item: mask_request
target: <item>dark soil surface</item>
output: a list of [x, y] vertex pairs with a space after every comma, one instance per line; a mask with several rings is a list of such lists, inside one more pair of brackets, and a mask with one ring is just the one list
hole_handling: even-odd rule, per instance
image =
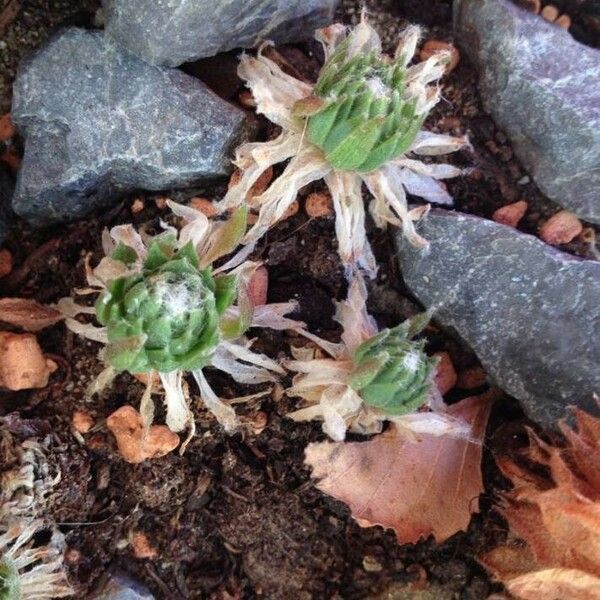
[[[417, 589], [435, 585], [436, 598], [483, 599], [497, 590], [475, 559], [506, 536], [504, 523], [493, 509], [493, 500], [504, 485], [491, 457], [518, 444], [524, 420], [515, 402], [508, 398], [497, 406], [491, 418], [484, 454], [485, 492], [480, 513], [475, 515], [467, 532], [458, 534], [439, 547], [430, 539], [415, 545], [398, 545], [393, 534], [378, 527], [362, 529], [350, 517], [346, 507], [317, 491], [302, 460], [306, 444], [325, 439], [318, 424], [295, 424], [284, 417], [297, 403], [276, 389], [271, 396], [237, 407], [245, 423], [244, 432], [227, 437], [191, 389], [198, 432], [183, 456], [173, 454], [135, 466], [123, 462], [103, 421], [122, 404], [138, 405], [144, 386], [125, 373], [101, 396], [86, 401], [84, 389], [102, 369], [98, 345], [73, 335], [60, 324], [39, 333], [39, 341], [61, 366], [46, 389], [0, 395], [0, 415], [17, 410], [23, 419], [42, 419], [52, 427], [50, 460], [59, 463], [63, 475], [49, 503], [46, 516], [58, 523], [67, 536], [69, 572], [81, 598], [100, 583], [109, 568], [120, 568], [146, 584], [159, 599], [231, 598], [320, 599], [400, 598], [398, 590], [411, 582]], [[465, 60], [444, 81], [444, 97], [425, 125], [433, 131], [470, 135], [474, 150], [453, 157], [458, 164], [475, 167], [470, 176], [448, 182], [458, 210], [489, 218], [496, 208], [522, 198], [531, 206], [519, 228], [532, 234], [558, 207], [543, 196], [514, 157], [507, 138], [483, 111], [476, 89], [477, 74]], [[133, 215], [133, 197], [123, 199], [112, 211], [70, 226], [35, 232], [20, 223], [5, 245], [14, 254], [15, 270], [0, 283], [0, 294], [34, 298], [46, 304], [72, 294], [72, 289], [85, 287], [84, 262], [89, 254], [93, 265], [101, 258], [100, 236], [104, 227], [127, 222], [154, 227], [167, 215], [153, 195], [139, 194], [145, 209]], [[302, 210], [275, 228], [262, 242], [254, 257], [264, 260], [270, 275], [269, 301], [299, 299], [298, 316], [314, 331], [333, 340], [339, 332], [333, 320], [332, 298], [343, 299], [346, 289], [336, 249], [332, 218], [309, 219]], [[92, 23], [94, 2], [25, 0], [12, 23], [7, 25], [1, 55], [0, 107], [8, 107], [14, 67], [29, 50], [43, 41], [57, 24], [76, 21]], [[371, 286], [370, 309], [382, 326], [394, 325], [419, 309], [398, 275], [390, 236], [371, 227], [370, 238], [381, 269]], [[367, 2], [374, 22], [389, 47], [408, 19], [425, 24], [427, 38], [452, 41], [450, 1], [396, 1]], [[242, 88], [234, 76], [235, 62], [228, 56], [187, 66], [187, 70], [206, 80], [220, 67], [224, 73], [220, 93], [234, 101]], [[470, 350], [434, 327], [428, 331], [429, 351], [448, 350], [458, 371], [478, 363]], [[319, 52], [315, 43], [277, 49], [305, 77], [310, 79], [318, 69]], [[257, 348], [274, 357], [285, 356], [293, 339], [286, 333], [258, 332]], [[207, 373], [217, 394], [227, 399], [248, 392], [220, 373]], [[131, 548], [131, 534], [142, 530], [159, 555], [154, 559], [136, 559]], [[71, 428], [71, 417], [77, 408], [91, 413], [95, 427], [78, 441]], [[212, 198], [223, 195], [224, 185], [169, 194], [179, 202], [199, 194]], [[341, 0], [338, 18], [353, 23], [359, 17], [359, 1]], [[587, 257], [590, 247], [577, 241], [563, 249]], [[469, 393], [454, 390], [447, 399], [454, 402]], [[263, 121], [262, 136], [271, 134]]]

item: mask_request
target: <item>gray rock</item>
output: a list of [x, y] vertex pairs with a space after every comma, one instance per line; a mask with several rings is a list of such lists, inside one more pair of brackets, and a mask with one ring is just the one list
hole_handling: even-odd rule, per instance
[[600, 51], [577, 42], [565, 30], [515, 6], [510, 0], [458, 0], [454, 3], [455, 31], [460, 47], [480, 68], [480, 89], [485, 106], [497, 122], [510, 136], [516, 153], [539, 187], [547, 196], [589, 221], [600, 223], [600, 68]]
[[41, 225], [81, 218], [95, 209], [109, 206], [119, 195], [139, 188], [155, 191], [184, 186], [203, 180], [226, 175], [230, 168], [229, 154], [245, 133], [245, 113], [219, 98], [199, 81], [177, 70], [155, 67], [119, 50], [99, 33], [70, 28], [53, 39], [21, 67], [13, 91], [12, 118], [26, 139], [24, 158], [13, 202], [14, 210], [34, 224]]
[[549, 423], [564, 416], [566, 405], [577, 405], [596, 415], [600, 413], [592, 394], [600, 392], [600, 262], [582, 260], [556, 250], [536, 238], [492, 221], [437, 209], [432, 211], [419, 227], [419, 232], [432, 243], [429, 252], [420, 252], [399, 238], [397, 243], [401, 270], [407, 285], [426, 307], [436, 307], [435, 319], [455, 332], [470, 345], [490, 375], [500, 387], [520, 400], [530, 417], [542, 423]]
[[96, 591], [89, 596], [88, 600], [154, 600], [153, 594], [143, 585], [139, 583], [124, 573], [119, 571], [112, 571], [100, 589]]
[[11, 175], [7, 167], [0, 163], [0, 244], [2, 244], [8, 232], [10, 212], [10, 204], [14, 187], [14, 183]]
[[269, 39], [278, 42], [291, 42], [311, 38], [316, 28], [329, 24], [332, 20], [337, 0], [166, 0], [103, 0], [107, 33], [126, 49], [153, 64], [173, 66], [235, 48], [256, 46], [261, 40]]

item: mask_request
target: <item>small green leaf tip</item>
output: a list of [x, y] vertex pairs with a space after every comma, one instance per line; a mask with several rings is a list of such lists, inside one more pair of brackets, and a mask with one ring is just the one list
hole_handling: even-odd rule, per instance
[[101, 324], [106, 326], [109, 343], [105, 354], [109, 362], [116, 370], [125, 370], [135, 373], [152, 371], [167, 372], [202, 368], [208, 364], [220, 339], [219, 324], [220, 315], [236, 300], [236, 278], [213, 278], [210, 268], [200, 269], [197, 255], [191, 243], [177, 250], [174, 236], [163, 234], [155, 238], [151, 243], [141, 272], [112, 280], [96, 302], [96, 315]]
[[[430, 376], [436, 364], [436, 359], [428, 357], [424, 351], [424, 340], [412, 341], [410, 338], [424, 327], [426, 322], [420, 315], [392, 329], [386, 329], [367, 340], [356, 349], [353, 357], [354, 367], [349, 379], [349, 384], [361, 397], [368, 406], [379, 409], [385, 414], [398, 416], [414, 411], [426, 402], [432, 384]], [[428, 322], [430, 314], [424, 313]]]
[[[417, 98], [408, 93], [406, 82], [407, 69], [404, 58], [390, 59], [375, 49], [355, 51], [359, 43], [355, 38], [363, 33], [356, 27], [336, 50], [323, 66], [310, 103], [313, 113], [298, 109], [297, 114], [309, 114], [306, 137], [324, 152], [327, 160], [336, 169], [346, 171], [370, 172], [406, 152], [423, 124], [426, 114], [416, 114]], [[321, 106], [315, 99], [321, 99]]]
[[0, 600], [21, 600], [21, 585], [19, 572], [12, 560], [6, 557], [0, 557]]

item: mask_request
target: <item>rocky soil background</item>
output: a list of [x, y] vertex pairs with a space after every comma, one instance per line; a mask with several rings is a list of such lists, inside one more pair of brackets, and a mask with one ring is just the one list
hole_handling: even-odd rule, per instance
[[[0, 392], [0, 426], [17, 439], [36, 438], [63, 474], [43, 511], [66, 535], [68, 570], [81, 598], [486, 598], [503, 592], [476, 559], [507, 537], [507, 525], [492, 506], [506, 483], [492, 458], [526, 444], [525, 425], [550, 429], [572, 403], [598, 416], [593, 394], [600, 390], [600, 261], [596, 242], [600, 220], [600, 52], [596, 49], [600, 17], [593, 2], [430, 1], [372, 0], [365, 4], [388, 52], [409, 21], [425, 27], [422, 54], [430, 41], [454, 44], [459, 63], [442, 81], [443, 98], [424, 126], [434, 132], [469, 136], [473, 148], [452, 158], [471, 172], [448, 183], [455, 210], [435, 208], [419, 230], [432, 244], [424, 257], [391, 235], [370, 227], [369, 234], [381, 271], [370, 285], [369, 309], [382, 326], [392, 326], [426, 306], [436, 306], [435, 326], [428, 333], [428, 352], [447, 353], [451, 384], [444, 398], [451, 403], [495, 385], [505, 393], [491, 417], [484, 449], [485, 493], [467, 531], [437, 546], [432, 539], [400, 546], [390, 530], [358, 527], [344, 505], [317, 490], [303, 461], [306, 444], [324, 438], [318, 424], [295, 424], [284, 417], [297, 405], [277, 387], [271, 397], [240, 407], [245, 431], [229, 438], [196, 401], [198, 433], [183, 457], [173, 454], [136, 465], [124, 463], [104, 420], [122, 404], [136, 404], [145, 386], [124, 373], [108, 393], [85, 400], [85, 388], [102, 369], [97, 344], [81, 340], [59, 323], [36, 335], [48, 370], [38, 388]], [[0, 126], [0, 297], [19, 296], [50, 304], [85, 286], [85, 263], [100, 260], [102, 228], [130, 222], [154, 232], [167, 216], [166, 197], [183, 203], [222, 198], [227, 187], [232, 149], [245, 139], [267, 139], [276, 133], [271, 124], [254, 114], [251, 99], [236, 74], [238, 47], [251, 47], [260, 34], [275, 39], [277, 59], [299, 77], [314, 81], [323, 57], [311, 36], [313, 29], [334, 17], [347, 24], [358, 23], [362, 3], [353, 0], [244, 3], [230, 12], [213, 2], [198, 16], [197, 2], [182, 2], [179, 14], [166, 18], [167, 4], [158, 1], [151, 11], [138, 0], [79, 1], [3, 0], [0, 4], [0, 113], [12, 113]], [[316, 183], [303, 191], [294, 213], [267, 235], [253, 255], [268, 267], [270, 301], [299, 300], [298, 317], [319, 334], [335, 340], [332, 298], [344, 299], [346, 289], [330, 209], [312, 213], [307, 197], [324, 189]], [[288, 353], [289, 335], [261, 332], [256, 347], [276, 359]], [[210, 382], [223, 398], [252, 392], [216, 373]]]

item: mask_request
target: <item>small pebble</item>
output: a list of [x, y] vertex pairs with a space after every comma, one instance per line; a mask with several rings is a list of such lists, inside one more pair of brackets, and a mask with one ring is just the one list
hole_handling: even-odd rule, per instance
[[541, 16], [546, 20], [550, 22], [554, 22], [558, 18], [559, 14], [559, 10], [555, 6], [551, 5], [546, 5], [541, 11]]
[[144, 210], [145, 204], [144, 206], [144, 202], [141, 198], [137, 198], [132, 202], [131, 209], [132, 214], [138, 214]]
[[11, 114], [7, 113], [0, 117], [0, 142], [4, 142], [12, 138], [16, 134], [16, 130], [14, 126], [12, 121]]
[[447, 42], [436, 40], [428, 40], [423, 46], [419, 54], [419, 58], [423, 61], [426, 60], [435, 54], [441, 51], [446, 51], [450, 53], [450, 62], [445, 68], [446, 75], [447, 74], [454, 70], [460, 61], [460, 54], [457, 48], [451, 44]]
[[118, 409], [108, 417], [106, 422], [108, 429], [112, 432], [116, 439], [119, 452], [125, 461], [131, 463], [139, 463], [149, 458], [155, 458], [162, 457], [176, 448], [180, 441], [178, 435], [164, 425], [152, 425], [145, 435], [141, 414], [131, 406], [125, 405]]
[[332, 198], [327, 192], [316, 192], [311, 194], [306, 198], [305, 205], [305, 211], [309, 217], [316, 218], [324, 217], [332, 215], [334, 210]]
[[48, 384], [49, 376], [56, 368], [56, 364], [52, 361], [46, 360], [35, 336], [30, 333], [22, 333], [0, 332], [0, 387], [4, 387], [12, 391], [44, 387]]
[[251, 425], [253, 433], [258, 436], [264, 430], [268, 423], [268, 415], [263, 411], [257, 411], [252, 417]]
[[375, 573], [383, 571], [383, 567], [376, 558], [370, 555], [366, 555], [363, 559], [363, 567], [365, 571]]
[[78, 432], [82, 434], [86, 433], [90, 431], [94, 424], [94, 419], [90, 414], [85, 411], [81, 410], [77, 410], [73, 412], [72, 422], [73, 428]]
[[12, 255], [10, 251], [6, 249], [2, 249], [0, 252], [0, 278], [4, 277], [10, 274], [12, 270], [13, 266]]
[[136, 531], [131, 533], [131, 543], [135, 557], [141, 559], [152, 559], [158, 556], [157, 550], [151, 544], [146, 534], [140, 531]]
[[570, 16], [566, 14], [564, 14], [560, 16], [554, 21], [554, 24], [566, 30], [569, 30], [571, 26], [572, 22]]
[[164, 210], [167, 206], [167, 201], [170, 199], [166, 197], [158, 197], [154, 199], [155, 205], [159, 210]]
[[542, 225], [539, 232], [540, 238], [550, 245], [562, 245], [570, 242], [581, 233], [583, 229], [583, 225], [574, 213], [566, 210], [562, 210], [555, 214]]
[[521, 200], [516, 202], [506, 205], [496, 210], [492, 215], [492, 219], [496, 222], [513, 227], [516, 227], [525, 214], [528, 208], [527, 202]]

